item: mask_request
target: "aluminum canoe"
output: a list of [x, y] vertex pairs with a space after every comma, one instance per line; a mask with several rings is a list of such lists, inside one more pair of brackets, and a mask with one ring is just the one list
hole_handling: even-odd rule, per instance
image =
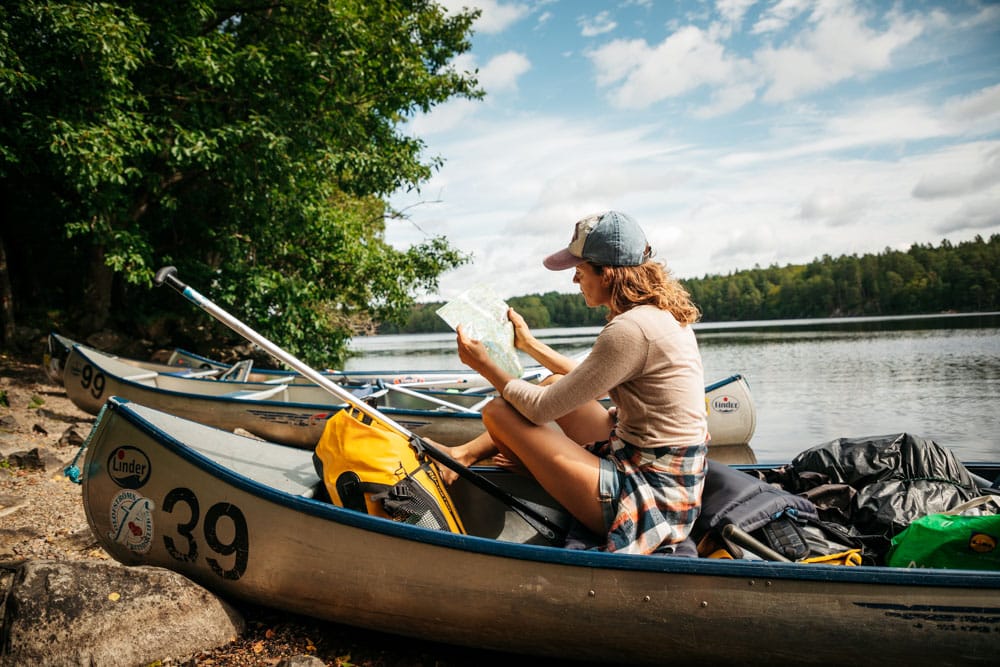
[[[192, 374], [186, 369], [163, 372], [138, 368], [109, 355], [75, 344], [66, 359], [63, 382], [67, 395], [78, 408], [96, 415], [108, 397], [115, 395], [183, 417], [229, 431], [241, 429], [266, 440], [310, 449], [314, 448], [329, 418], [344, 406], [322, 388], [312, 384], [220, 381]], [[425, 400], [423, 409], [396, 406], [395, 402], [401, 400], [409, 406], [414, 399], [411, 395], [387, 390], [372, 398], [381, 410], [411, 431], [447, 445], [452, 445], [467, 441], [482, 431], [481, 414], [468, 408], [451, 404], [447, 407]]]
[[[534, 532], [501, 504], [460, 480], [451, 494], [470, 534], [459, 535], [398, 523], [336, 507], [315, 497], [321, 486], [307, 451], [244, 438], [112, 397], [89, 436], [83, 461], [83, 502], [92, 532], [111, 556], [125, 564], [158, 566], [175, 570], [224, 596], [349, 625], [455, 644], [538, 656], [619, 664], [762, 665], [996, 665], [1000, 636], [1000, 572], [924, 570], [624, 555], [572, 550], [541, 544]], [[552, 504], [545, 494], [524, 477], [493, 470], [491, 480], [523, 498]], [[997, 475], [1000, 464], [971, 469], [981, 475]]]
[[[113, 355], [82, 344], [56, 332], [50, 332], [43, 360], [43, 365], [49, 378], [57, 384], [63, 383], [64, 368], [71, 349], [75, 345], [111, 356], [123, 362], [140, 368], [162, 372], [176, 372], [186, 369], [193, 374], [199, 374], [209, 377], [222, 377], [241, 381], [264, 382], [310, 383], [307, 379], [294, 371], [253, 367], [252, 360], [243, 360], [234, 364], [225, 363], [179, 348], [173, 349], [165, 362], [141, 360]], [[447, 390], [463, 390], [476, 391], [490, 388], [485, 379], [477, 373], [467, 370], [382, 370], [360, 371], [328, 370], [323, 372], [335, 382], [346, 384], [381, 383], [391, 385], [414, 386]], [[538, 380], [550, 374], [546, 369], [537, 366], [526, 369], [522, 377], [530, 381]]]
[[[319, 439], [327, 419], [344, 406], [318, 385], [281, 382], [246, 382], [222, 381], [193, 374], [187, 369], [166, 372], [136, 367], [120, 359], [80, 345], [73, 345], [66, 359], [63, 382], [69, 398], [82, 410], [95, 415], [109, 396], [115, 395], [226, 430], [242, 429], [266, 440], [312, 449]], [[383, 385], [384, 390], [372, 399], [377, 407], [409, 430], [447, 445], [461, 444], [481, 433], [483, 428], [478, 410], [489, 399], [489, 395], [407, 388], [399, 385]], [[709, 446], [712, 459], [727, 463], [755, 461], [750, 443], [755, 427], [755, 410], [748, 384], [742, 376], [735, 375], [706, 387], [706, 402], [712, 439]]]

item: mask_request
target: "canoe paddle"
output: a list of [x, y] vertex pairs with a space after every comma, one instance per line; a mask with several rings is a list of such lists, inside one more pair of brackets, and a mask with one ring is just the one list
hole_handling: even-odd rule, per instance
[[345, 389], [267, 339], [183, 282], [177, 276], [177, 269], [171, 265], [158, 270], [153, 280], [156, 286], [167, 284], [191, 302], [247, 340], [255, 344], [272, 356], [295, 370], [339, 399], [351, 405], [368, 416], [381, 422], [406, 438], [418, 453], [424, 453], [509, 507], [544, 537], [552, 541], [559, 541], [565, 536], [566, 528], [544, 514], [541, 506], [516, 497], [501, 488], [488, 479], [454, 460], [451, 456], [356, 397]]

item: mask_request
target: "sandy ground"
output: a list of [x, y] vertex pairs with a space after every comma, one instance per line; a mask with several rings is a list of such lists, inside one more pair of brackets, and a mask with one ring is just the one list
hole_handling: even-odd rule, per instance
[[[41, 355], [36, 359], [0, 353], [0, 561], [31, 559], [74, 560], [105, 560], [110, 559], [91, 534], [82, 505], [81, 488], [63, 475], [63, 468], [74, 459], [95, 418], [73, 406], [62, 387], [50, 381], [43, 369]], [[163, 656], [159, 665], [274, 665], [291, 656], [314, 656], [329, 665], [440, 667], [504, 664], [556, 664], [552, 661], [538, 662], [529, 658], [447, 646], [328, 623], [273, 610], [236, 604], [248, 621], [245, 636], [222, 648], [194, 656]]]

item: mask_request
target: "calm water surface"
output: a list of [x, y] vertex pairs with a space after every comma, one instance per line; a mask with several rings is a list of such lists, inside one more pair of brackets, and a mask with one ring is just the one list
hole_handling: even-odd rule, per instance
[[[1000, 453], [1000, 312], [991, 314], [725, 323], [700, 323], [695, 327], [703, 358], [707, 383], [740, 373], [749, 381], [757, 411], [757, 425], [752, 446], [760, 462], [783, 462], [807, 448], [838, 437], [854, 437], [906, 432], [928, 437], [949, 448], [965, 461], [999, 459]], [[460, 369], [453, 334], [422, 334], [357, 338], [351, 344], [357, 355], [348, 362], [346, 369]], [[599, 328], [537, 330], [534, 334], [567, 355], [588, 350]]]

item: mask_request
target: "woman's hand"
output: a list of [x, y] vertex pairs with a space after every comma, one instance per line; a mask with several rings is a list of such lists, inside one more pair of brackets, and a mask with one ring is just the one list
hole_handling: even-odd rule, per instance
[[466, 335], [461, 324], [456, 328], [457, 334], [457, 348], [460, 361], [467, 366], [482, 374], [485, 368], [491, 361], [485, 346], [481, 341], [473, 339]]
[[456, 328], [458, 354], [461, 362], [483, 376], [498, 392], [502, 392], [507, 383], [513, 378], [496, 363], [489, 355], [485, 346], [481, 341], [473, 339], [466, 335], [461, 324]]
[[514, 328], [514, 342], [515, 348], [527, 352], [534, 342], [534, 338], [524, 318], [511, 307], [508, 310], [507, 315]]

